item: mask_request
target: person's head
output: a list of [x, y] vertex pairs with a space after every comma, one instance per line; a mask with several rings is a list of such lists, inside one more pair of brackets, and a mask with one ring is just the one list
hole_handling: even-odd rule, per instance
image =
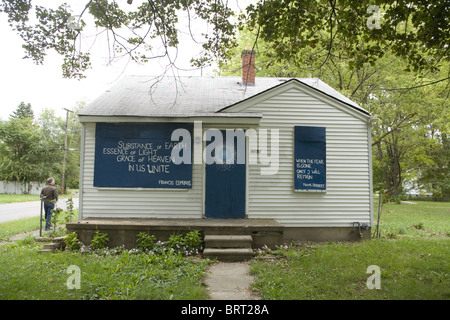
[[54, 185], [55, 184], [55, 180], [52, 178], [48, 178], [47, 180], [47, 184], [52, 185]]

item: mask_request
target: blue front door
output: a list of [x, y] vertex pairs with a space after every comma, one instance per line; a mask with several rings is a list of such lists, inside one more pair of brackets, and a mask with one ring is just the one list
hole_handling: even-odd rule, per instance
[[[205, 216], [208, 218], [218, 218], [222, 219], [235, 218], [245, 218], [246, 165], [242, 161], [238, 161], [238, 143], [233, 143], [233, 145], [226, 145], [225, 140], [226, 135], [225, 131], [221, 131], [224, 141], [223, 146], [216, 151], [210, 154], [217, 159], [223, 159], [211, 164], [206, 164], [205, 172], [206, 176], [205, 189]], [[240, 152], [245, 152], [245, 143], [244, 148], [240, 147]], [[211, 141], [206, 144], [208, 145], [214, 141]]]

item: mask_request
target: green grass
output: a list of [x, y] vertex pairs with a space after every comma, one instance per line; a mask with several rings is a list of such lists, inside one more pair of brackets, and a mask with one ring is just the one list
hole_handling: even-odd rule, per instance
[[[125, 250], [123, 247], [119, 248], [92, 250], [84, 246], [79, 250], [73, 251], [69, 250], [61, 251], [51, 254], [43, 254], [38, 252], [43, 246], [41, 242], [36, 242], [35, 237], [29, 236], [23, 239], [8, 243], [0, 246], [0, 300], [45, 300], [49, 299], [74, 300], [123, 300], [144, 299], [159, 300], [206, 299], [208, 295], [207, 291], [201, 280], [206, 274], [206, 267], [211, 262], [207, 259], [200, 259], [196, 257], [185, 257], [166, 248], [157, 254], [146, 254], [139, 250]], [[22, 232], [30, 225], [33, 231], [39, 224], [39, 217], [0, 224], [0, 229], [3, 235], [12, 235], [16, 230]], [[69, 289], [67, 283], [72, 275], [67, 273], [69, 266], [76, 266], [80, 271], [80, 289]], [[60, 217], [64, 219], [66, 214], [62, 213]]]
[[[34, 217], [26, 218], [0, 223], [0, 241], [8, 240], [8, 238], [14, 235], [24, 233], [31, 231], [38, 230], [40, 226], [39, 220], [39, 216]], [[76, 221], [78, 218], [78, 209], [75, 209], [74, 212], [73, 221]], [[65, 223], [61, 222], [59, 224], [60, 226]], [[59, 200], [64, 202], [67, 200]], [[43, 228], [45, 224], [43, 221]], [[0, 197], [6, 195], [0, 195]], [[17, 198], [22, 198], [21, 196]]]
[[[407, 205], [387, 204], [383, 206], [380, 223], [380, 238], [349, 243], [332, 242], [320, 244], [300, 243], [274, 251], [273, 256], [263, 255], [251, 261], [251, 272], [257, 277], [252, 287], [265, 299], [357, 299], [370, 300], [419, 299], [450, 299], [450, 203], [418, 202], [418, 205]], [[183, 257], [172, 254], [154, 255], [126, 251], [119, 255], [111, 254], [85, 254], [66, 251], [47, 255], [37, 253], [42, 246], [30, 237], [0, 247], [0, 299], [207, 299], [207, 291], [202, 282], [209, 260]], [[71, 265], [79, 266], [81, 273], [81, 288], [69, 290], [66, 284], [68, 279], [67, 268]], [[368, 289], [366, 283], [370, 275], [366, 268], [376, 264], [381, 270], [381, 289]], [[25, 222], [17, 222], [0, 225], [0, 234], [12, 235], [15, 231], [25, 229]], [[34, 223], [30, 218], [28, 223], [39, 226], [38, 217]], [[375, 223], [377, 218], [375, 207]]]
[[[299, 244], [275, 251], [275, 259], [268, 259], [264, 256], [254, 260], [251, 265], [251, 272], [257, 277], [253, 288], [262, 295], [263, 299], [362, 299], [366, 300], [377, 299], [395, 300], [412, 299], [450, 299], [450, 203], [421, 202], [416, 205], [384, 205], [380, 222], [380, 239], [365, 240], [354, 243], [343, 243], [333, 242], [321, 244]], [[370, 265], [377, 265], [381, 271], [381, 289], [367, 289], [367, 280], [371, 274], [366, 273]]]
[[[37, 251], [42, 247], [31, 239], [25, 240], [17, 243], [0, 246], [0, 300], [7, 300], [18, 299], [23, 300], [46, 299], [65, 300], [110, 300], [118, 299], [122, 300], [141, 299], [207, 299], [207, 292], [200, 280], [206, 273], [206, 267], [208, 260], [185, 258], [175, 254], [155, 255], [126, 251], [118, 255], [92, 254], [82, 254], [78, 252], [65, 251], [52, 254], [41, 254]], [[68, 289], [67, 282], [71, 283], [72, 275], [67, 273], [68, 267], [72, 265], [77, 266], [80, 271], [80, 289]]]
[[[16, 220], [0, 224], [0, 241], [4, 240], [13, 235], [34, 230], [39, 229], [39, 217], [31, 217], [33, 218], [28, 218]], [[33, 195], [18, 195], [0, 194], [0, 204], [12, 203], [16, 202], [39, 201], [39, 196]]]
[[[11, 194], [0, 194], [0, 204], [19, 202], [37, 201], [41, 200], [39, 195], [31, 195], [23, 194], [19, 195]], [[59, 199], [64, 199], [75, 196], [73, 195], [78, 192], [78, 190], [72, 189], [69, 192], [63, 195], [59, 195]]]
[[10, 203], [19, 202], [35, 201], [39, 201], [40, 199], [41, 198], [37, 195], [22, 195], [4, 194], [0, 194], [0, 204]]
[[35, 217], [27, 218], [6, 222], [0, 224], [0, 242], [2, 239], [4, 240], [14, 235], [31, 231], [39, 229], [40, 224], [39, 221], [39, 216]]
[[[439, 202], [423, 201], [413, 205], [386, 204], [382, 206], [382, 210], [380, 218], [380, 236], [390, 238], [407, 237], [420, 238], [432, 236], [450, 236], [450, 202]], [[375, 225], [378, 217], [377, 214], [378, 206], [376, 205], [374, 211], [374, 217]], [[376, 227], [372, 230], [375, 235]]]
[[[364, 300], [379, 299], [450, 299], [449, 272], [450, 240], [430, 239], [417, 241], [408, 239], [388, 240], [364, 241], [360, 243], [351, 244], [331, 243], [319, 245], [298, 246], [291, 248], [280, 258], [275, 261], [267, 262], [262, 259], [254, 261], [251, 268], [252, 273], [258, 277], [253, 286], [262, 295], [263, 299], [311, 299], [315, 300], [324, 299], [360, 299]], [[372, 265], [377, 265], [381, 270], [381, 289], [368, 289], [366, 283], [371, 274], [367, 274], [367, 268]]]

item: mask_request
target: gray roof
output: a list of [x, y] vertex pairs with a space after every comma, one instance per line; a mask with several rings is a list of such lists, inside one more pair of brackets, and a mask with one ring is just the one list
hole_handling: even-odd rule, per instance
[[368, 115], [368, 112], [317, 78], [256, 78], [255, 86], [243, 86], [240, 77], [166, 77], [162, 79], [146, 76], [127, 76], [118, 82], [82, 110], [78, 115], [83, 116], [134, 116], [157, 117], [216, 116], [231, 116], [237, 114], [217, 113], [224, 109], [290, 81], [297, 81], [306, 85], [346, 104]]

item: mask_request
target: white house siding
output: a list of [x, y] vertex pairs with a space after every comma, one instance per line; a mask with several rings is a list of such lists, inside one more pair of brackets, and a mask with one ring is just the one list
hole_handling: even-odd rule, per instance
[[[351, 227], [353, 222], [371, 223], [370, 188], [371, 184], [370, 175], [371, 174], [369, 117], [335, 100], [297, 83], [291, 83], [268, 91], [234, 106], [221, 112], [262, 114], [259, 124], [259, 129], [279, 129], [280, 149], [280, 160], [278, 174], [263, 176], [260, 172], [260, 165], [247, 165], [247, 218], [273, 218], [285, 226], [296, 227]], [[193, 164], [192, 190], [129, 189], [97, 188], [93, 186], [95, 149], [95, 122], [84, 122], [84, 154], [82, 160], [80, 207], [82, 219], [102, 217], [119, 218], [135, 217], [158, 218], [201, 218], [204, 210], [204, 165]], [[294, 192], [294, 129], [297, 125], [326, 127], [326, 152], [327, 188], [326, 192]], [[257, 128], [256, 124], [226, 125], [213, 121], [217, 124], [203, 124], [203, 132], [209, 128]], [[120, 122], [120, 117], [108, 121]]]
[[[241, 111], [262, 113], [263, 117], [260, 122], [260, 129], [279, 129], [280, 155], [279, 172], [275, 175], [261, 176], [259, 165], [249, 166], [248, 197], [248, 218], [274, 218], [283, 225], [293, 227], [345, 227], [352, 226], [352, 222], [371, 223], [370, 190], [370, 162], [368, 120], [346, 105], [339, 111], [342, 104], [313, 97], [298, 86], [294, 85], [270, 98], [244, 108], [238, 107]], [[294, 129], [295, 125], [326, 127], [326, 176], [327, 192], [294, 192]], [[235, 113], [236, 109], [230, 108]], [[333, 102], [337, 107], [331, 105]]]
[[95, 150], [95, 123], [84, 123], [84, 155], [82, 163], [82, 181], [80, 203], [81, 214], [83, 219], [90, 218], [137, 218], [141, 217], [150, 218], [201, 218], [202, 208], [202, 195], [201, 166], [197, 165], [193, 165], [193, 174], [192, 178], [193, 185], [192, 189], [184, 190], [170, 190], [152, 189], [98, 188], [93, 186]]

